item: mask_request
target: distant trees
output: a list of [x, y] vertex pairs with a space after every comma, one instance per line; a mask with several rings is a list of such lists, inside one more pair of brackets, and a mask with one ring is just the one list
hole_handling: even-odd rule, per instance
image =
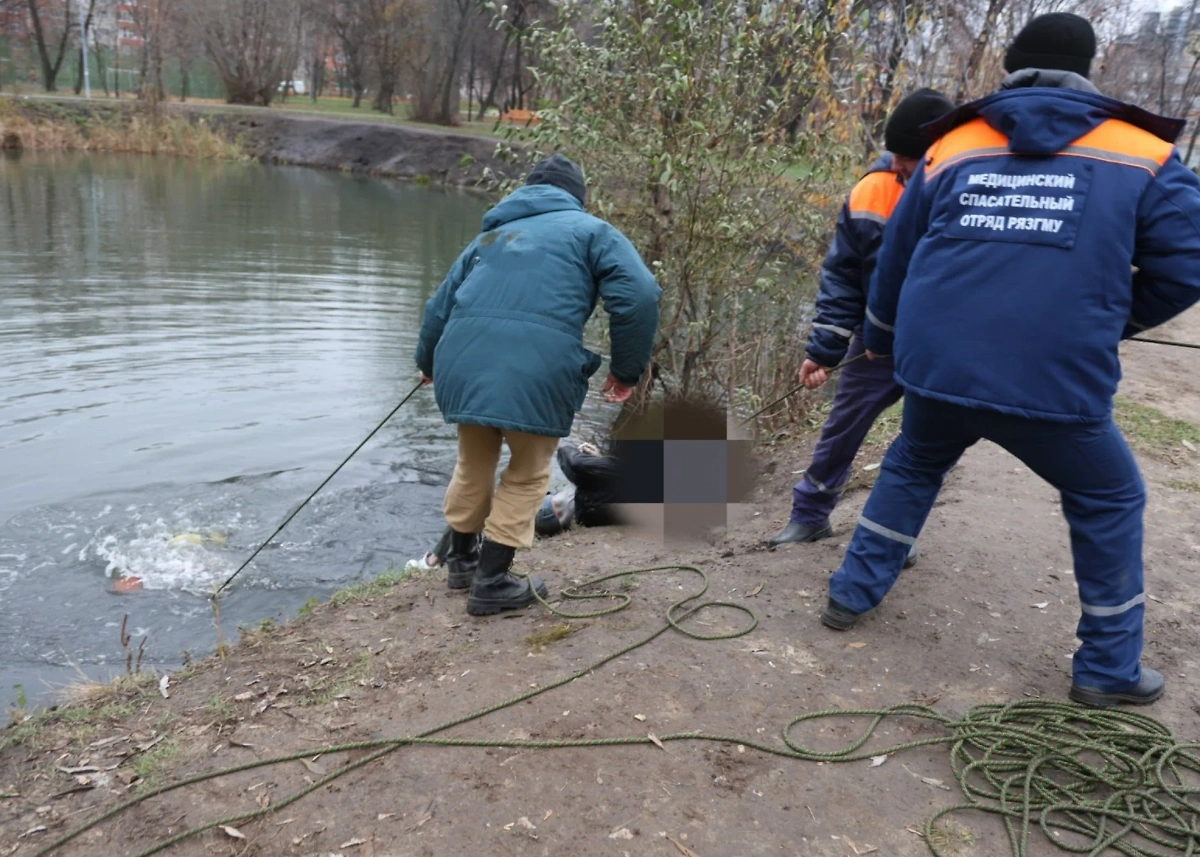
[[[294, 78], [304, 80], [313, 99], [335, 91], [382, 112], [395, 113], [398, 104], [419, 121], [450, 125], [513, 109], [533, 109], [564, 94], [547, 90], [536, 33], [563, 25], [564, 7], [585, 43], [600, 40], [609, 0], [230, 0], [0, 0], [0, 36], [17, 35], [10, 43], [23, 52], [25, 74], [36, 72], [46, 90], [57, 91], [64, 67], [81, 89], [80, 11], [94, 39], [99, 26], [109, 34], [90, 51], [107, 88], [106, 65], [135, 79], [140, 97], [162, 98], [168, 86], [187, 98], [193, 70], [211, 65], [233, 103], [271, 104]], [[785, 85], [797, 64], [816, 63], [829, 72], [834, 98], [854, 107], [855, 122], [845, 129], [865, 153], [877, 147], [887, 114], [904, 93], [924, 84], [961, 101], [993, 91], [1003, 76], [1004, 47], [1031, 16], [1049, 11], [1076, 11], [1094, 22], [1101, 38], [1096, 77], [1107, 93], [1161, 112], [1190, 116], [1200, 105], [1200, 0], [1180, 0], [1176, 10], [1144, 14], [1138, 0], [744, 0], [739, 13], [774, 26], [799, 17], [836, 34], [818, 42], [780, 34], [771, 73], [775, 86]], [[709, 9], [715, 0], [626, 0], [628, 7], [648, 21], [673, 12], [665, 7]], [[788, 133], [798, 138], [807, 119], [794, 111]], [[806, 100], [802, 86], [792, 93], [798, 106]]]
[[192, 28], [192, 32], [199, 38], [223, 83], [230, 103], [270, 105], [284, 82], [291, 80], [299, 62], [301, 38], [301, 6], [292, 0], [175, 0], [185, 5], [181, 24]]

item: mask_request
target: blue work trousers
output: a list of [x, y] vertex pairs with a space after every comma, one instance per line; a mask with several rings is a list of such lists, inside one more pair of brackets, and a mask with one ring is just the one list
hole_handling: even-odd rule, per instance
[[1135, 459], [1113, 421], [1082, 425], [1036, 420], [941, 402], [909, 392], [906, 396], [901, 435], [890, 448], [841, 567], [830, 580], [830, 597], [853, 612], [863, 613], [877, 606], [895, 583], [935, 501], [946, 472], [966, 449], [985, 438], [1010, 452], [1061, 493], [1064, 514], [1068, 522], [1082, 613], [1077, 632], [1082, 644], [1073, 658], [1075, 684], [1111, 692], [1125, 691], [1139, 683], [1145, 603], [1142, 556], [1145, 489]]
[[[876, 419], [886, 410], [902, 398], [903, 390], [896, 382], [891, 358], [881, 358], [874, 361], [863, 359], [850, 364], [841, 370], [832, 407], [813, 452], [812, 460], [801, 481], [794, 486], [791, 520], [811, 526], [824, 526], [839, 500], [851, 473], [853, 462]], [[861, 338], [855, 337], [851, 342], [846, 359], [854, 358], [864, 352]]]

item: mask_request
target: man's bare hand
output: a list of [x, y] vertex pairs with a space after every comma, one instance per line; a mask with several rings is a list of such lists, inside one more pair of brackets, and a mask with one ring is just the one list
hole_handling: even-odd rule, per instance
[[888, 355], [883, 355], [867, 350], [866, 355], [868, 360], [874, 361], [886, 356]]
[[433, 383], [433, 379], [427, 376], [422, 372], [420, 372], [420, 378], [422, 385], [429, 385]]
[[634, 390], [634, 388], [621, 383], [610, 373], [602, 389], [602, 393], [606, 401], [616, 403], [624, 403], [630, 398]]
[[803, 363], [799, 373], [799, 380], [801, 384], [809, 390], [813, 390], [817, 389], [826, 383], [829, 377], [828, 370], [811, 360], [806, 359]]

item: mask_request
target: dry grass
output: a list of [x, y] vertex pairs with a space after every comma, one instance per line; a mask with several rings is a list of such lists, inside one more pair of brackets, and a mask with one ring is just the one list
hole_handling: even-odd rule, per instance
[[0, 142], [5, 148], [35, 151], [85, 151], [174, 156], [210, 160], [238, 160], [246, 157], [239, 145], [216, 132], [204, 117], [157, 115], [148, 110], [115, 110], [88, 112], [66, 109], [52, 103], [38, 104], [36, 110], [6, 99], [0, 99]]

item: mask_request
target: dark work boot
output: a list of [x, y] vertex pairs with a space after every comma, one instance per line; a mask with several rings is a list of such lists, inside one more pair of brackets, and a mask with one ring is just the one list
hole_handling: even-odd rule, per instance
[[467, 606], [468, 614], [478, 616], [495, 614], [503, 611], [521, 609], [537, 601], [533, 586], [542, 599], [548, 598], [548, 589], [541, 579], [532, 577], [525, 579], [511, 574], [510, 570], [515, 554], [514, 548], [484, 539], [480, 554], [478, 569], [472, 584]]
[[792, 521], [777, 535], [768, 541], [768, 546], [772, 551], [781, 545], [789, 543], [803, 543], [814, 542], [831, 537], [833, 532], [828, 520], [816, 526]]
[[854, 613], [830, 597], [821, 617], [822, 623], [829, 628], [840, 631], [850, 630], [855, 624], [860, 614]]
[[914, 544], [911, 548], [905, 562], [904, 566], [905, 570], [916, 565], [919, 557], [918, 546]]
[[1158, 700], [1165, 692], [1165, 679], [1161, 673], [1153, 669], [1143, 667], [1140, 681], [1134, 688], [1121, 692], [1110, 692], [1090, 687], [1073, 684], [1069, 694], [1071, 700], [1082, 705], [1098, 708], [1109, 708], [1123, 703], [1133, 705], [1148, 705]]
[[445, 559], [448, 571], [447, 581], [449, 590], [459, 590], [471, 588], [480, 558], [480, 534], [466, 534], [451, 531], [449, 551]]

